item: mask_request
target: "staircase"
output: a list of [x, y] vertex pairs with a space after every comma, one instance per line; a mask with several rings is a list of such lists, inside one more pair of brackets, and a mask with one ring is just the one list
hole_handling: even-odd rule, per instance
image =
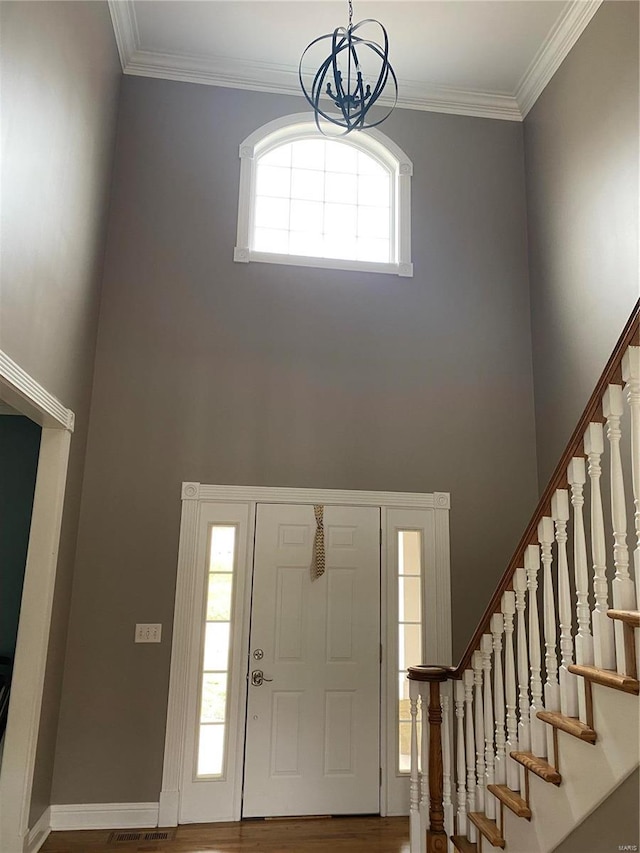
[[[427, 665], [409, 668], [412, 729], [410, 804], [411, 853], [475, 853], [503, 849], [519, 853], [549, 853], [640, 764], [638, 655], [640, 644], [640, 301], [637, 305], [565, 451], [458, 667]], [[628, 534], [636, 546], [631, 559]]]

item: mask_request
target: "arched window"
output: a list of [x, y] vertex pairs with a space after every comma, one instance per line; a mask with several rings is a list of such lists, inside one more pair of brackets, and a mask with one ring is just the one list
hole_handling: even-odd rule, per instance
[[410, 246], [410, 184], [412, 164], [400, 148], [377, 130], [362, 131], [343, 138], [328, 138], [319, 133], [309, 114], [298, 114], [268, 123], [249, 136], [240, 146], [241, 170], [237, 242], [234, 259], [239, 262], [265, 262], [353, 270], [363, 270], [409, 276], [413, 274]]

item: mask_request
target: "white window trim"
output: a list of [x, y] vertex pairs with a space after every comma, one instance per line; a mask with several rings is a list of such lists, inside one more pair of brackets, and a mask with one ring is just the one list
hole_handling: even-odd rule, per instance
[[318, 132], [313, 118], [307, 113], [298, 113], [274, 120], [257, 129], [241, 143], [239, 150], [241, 165], [238, 211], [237, 242], [234, 252], [234, 261], [243, 263], [260, 262], [340, 270], [373, 272], [413, 277], [413, 266], [411, 260], [411, 177], [414, 169], [411, 160], [391, 139], [376, 129], [358, 132], [357, 139], [339, 138], [344, 142], [366, 152], [389, 168], [395, 181], [394, 189], [396, 202], [393, 207], [396, 250], [396, 262], [388, 263], [322, 258], [256, 251], [251, 248], [255, 186], [256, 164], [258, 157], [267, 151], [284, 143], [317, 136]]

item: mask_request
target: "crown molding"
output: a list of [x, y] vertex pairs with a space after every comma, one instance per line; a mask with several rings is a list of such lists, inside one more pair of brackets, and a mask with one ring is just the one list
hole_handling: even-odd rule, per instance
[[[123, 72], [129, 75], [150, 77], [303, 97], [300, 88], [297, 69], [289, 66], [232, 59], [205, 58], [138, 50], [133, 50], [123, 64]], [[399, 80], [398, 87], [401, 93], [396, 104], [401, 108], [516, 121], [521, 121], [521, 115], [515, 98], [509, 94], [479, 92]], [[379, 104], [384, 105], [385, 99], [381, 98]]]
[[108, 4], [121, 64], [124, 74], [131, 56], [135, 53], [140, 42], [136, 16], [133, 0], [108, 0]]
[[558, 20], [521, 79], [515, 91], [516, 98], [523, 120], [531, 109], [601, 5], [604, 0], [572, 0]]
[[[603, 0], [571, 0], [520, 81], [514, 93], [476, 91], [405, 80], [398, 80], [400, 95], [396, 105], [401, 108], [513, 121], [522, 121], [599, 7]], [[122, 67], [124, 74], [289, 95], [301, 97], [297, 67], [270, 63], [149, 51], [141, 49], [133, 0], [108, 0]]]
[[398, 80], [398, 88], [401, 93], [396, 106], [409, 109], [513, 121], [520, 122], [522, 118], [516, 98], [509, 93], [475, 91], [426, 83], [417, 83], [413, 81]]
[[[125, 74], [288, 95], [302, 97], [299, 84], [297, 67], [268, 63], [157, 52], [141, 49], [133, 0], [108, 0], [122, 68]], [[511, 94], [467, 90], [403, 80], [399, 80], [400, 96], [396, 105], [401, 108], [515, 121], [521, 121], [522, 117], [515, 97]]]

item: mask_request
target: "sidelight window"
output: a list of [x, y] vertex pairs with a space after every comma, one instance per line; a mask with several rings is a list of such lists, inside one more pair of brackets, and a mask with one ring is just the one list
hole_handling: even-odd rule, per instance
[[215, 777], [223, 775], [228, 717], [228, 683], [229, 679], [231, 623], [233, 594], [233, 576], [236, 560], [236, 527], [227, 525], [212, 525], [210, 531], [206, 604], [206, 619], [202, 671], [197, 768], [197, 777]]
[[421, 664], [423, 643], [422, 610], [422, 590], [423, 578], [422, 555], [422, 530], [397, 530], [398, 629], [398, 731], [399, 735], [398, 768], [399, 772], [410, 772], [411, 719], [410, 715], [409, 684], [407, 680], [408, 667]]

